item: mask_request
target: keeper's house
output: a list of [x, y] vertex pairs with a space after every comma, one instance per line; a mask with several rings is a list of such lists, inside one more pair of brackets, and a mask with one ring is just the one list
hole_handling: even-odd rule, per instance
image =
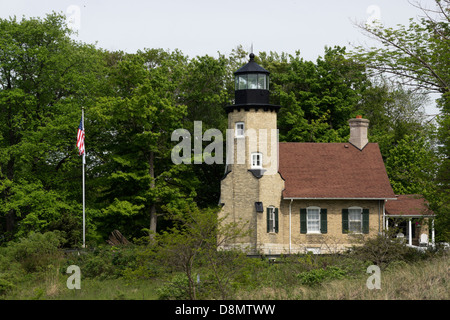
[[[239, 246], [251, 255], [274, 255], [306, 252], [329, 253], [341, 251], [353, 245], [356, 238], [363, 236], [374, 236], [382, 232], [391, 225], [400, 223], [405, 230], [404, 239], [411, 244], [419, 244], [422, 233], [428, 235], [428, 228], [424, 228], [424, 220], [434, 216], [427, 210], [423, 198], [414, 197], [417, 201], [408, 203], [403, 196], [397, 197], [392, 190], [377, 143], [368, 143], [368, 131], [369, 121], [360, 117], [349, 119], [350, 138], [348, 143], [278, 143], [277, 112], [282, 107], [269, 104], [269, 72], [257, 64], [252, 53], [247, 64], [235, 72], [235, 104], [225, 107], [228, 114], [228, 128], [233, 129], [232, 148], [228, 155], [226, 172], [221, 182], [220, 215], [227, 222], [246, 223], [249, 234], [231, 243], [224, 244], [223, 248]], [[421, 228], [416, 228], [418, 219], [422, 220]], [[401, 201], [404, 206], [389, 205]], [[421, 202], [420, 211], [414, 208]]]

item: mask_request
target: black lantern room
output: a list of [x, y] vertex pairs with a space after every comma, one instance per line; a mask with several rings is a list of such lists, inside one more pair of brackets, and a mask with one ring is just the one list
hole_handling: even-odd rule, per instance
[[227, 112], [231, 112], [232, 110], [244, 108], [245, 110], [249, 110], [250, 108], [259, 109], [261, 108], [265, 110], [277, 110], [281, 107], [269, 104], [269, 74], [271, 73], [256, 63], [254, 60], [255, 55], [252, 52], [249, 56], [250, 59], [248, 63], [236, 71], [234, 72], [235, 78], [235, 104], [226, 107]]

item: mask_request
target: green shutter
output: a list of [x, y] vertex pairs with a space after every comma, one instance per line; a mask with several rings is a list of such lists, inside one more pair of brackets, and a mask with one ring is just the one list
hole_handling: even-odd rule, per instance
[[267, 233], [271, 232], [270, 231], [270, 209], [268, 206], [266, 210], [267, 214]]
[[362, 230], [364, 234], [368, 234], [369, 232], [369, 209], [363, 209], [362, 216]]
[[327, 232], [327, 209], [321, 209], [320, 212], [320, 230], [322, 234], [326, 234]]
[[302, 208], [301, 210], [300, 208], [300, 233], [305, 234], [307, 233], [307, 217], [307, 212], [306, 208]]
[[348, 209], [342, 209], [342, 233], [348, 233], [349, 226], [348, 219]]
[[275, 232], [278, 233], [278, 208], [275, 208]]

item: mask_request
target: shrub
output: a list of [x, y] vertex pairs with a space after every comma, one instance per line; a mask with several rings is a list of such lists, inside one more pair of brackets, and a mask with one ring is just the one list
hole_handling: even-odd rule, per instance
[[338, 267], [334, 266], [331, 266], [324, 269], [313, 269], [309, 271], [298, 274], [298, 277], [303, 285], [314, 286], [318, 285], [327, 280], [338, 279], [342, 279], [346, 274], [346, 272]]
[[150, 279], [162, 274], [164, 271], [164, 267], [156, 260], [154, 250], [147, 246], [143, 247], [137, 247], [134, 251], [133, 256], [133, 260], [129, 255], [126, 261], [128, 262], [123, 267], [122, 275], [127, 279]]
[[165, 284], [157, 289], [158, 300], [184, 300], [189, 299], [188, 289], [188, 277], [184, 274], [176, 274], [171, 281]]
[[2, 274], [0, 274], [0, 296], [4, 295], [5, 294], [14, 288], [14, 284], [9, 281], [3, 278]]
[[39, 233], [31, 233], [27, 238], [23, 238], [16, 242], [11, 242], [6, 249], [6, 253], [12, 261], [16, 261], [20, 263], [23, 269], [27, 272], [35, 272], [45, 270], [48, 264], [53, 264], [63, 257], [60, 248], [64, 240], [60, 232], [54, 231], [53, 232]]
[[378, 235], [377, 237], [369, 238], [360, 246], [353, 246], [351, 253], [352, 256], [364, 261], [369, 261], [383, 269], [387, 267], [392, 261], [404, 261], [411, 262], [420, 259], [423, 254], [414, 249], [409, 247], [404, 243], [382, 235]]

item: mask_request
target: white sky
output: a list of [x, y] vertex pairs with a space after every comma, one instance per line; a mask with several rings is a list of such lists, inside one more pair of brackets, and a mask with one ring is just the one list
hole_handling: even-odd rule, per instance
[[[127, 0], [0, 0], [0, 18], [17, 17], [43, 17], [52, 11], [64, 13], [71, 19], [72, 25], [78, 32], [77, 40], [94, 44], [103, 49], [131, 52], [146, 48], [180, 49], [184, 54], [193, 57], [206, 54], [217, 57], [217, 52], [228, 55], [239, 44], [249, 51], [252, 42], [255, 54], [261, 51], [294, 54], [298, 49], [304, 59], [315, 61], [319, 55], [323, 55], [324, 47], [338, 45], [351, 49], [352, 45], [375, 44], [355, 27], [353, 22], [357, 21], [364, 22], [373, 17], [379, 18], [385, 26], [393, 27], [397, 24], [408, 24], [408, 19], [417, 17], [421, 12], [406, 0], [259, 0]], [[429, 7], [433, 5], [434, 0], [421, 0], [422, 4]]]

